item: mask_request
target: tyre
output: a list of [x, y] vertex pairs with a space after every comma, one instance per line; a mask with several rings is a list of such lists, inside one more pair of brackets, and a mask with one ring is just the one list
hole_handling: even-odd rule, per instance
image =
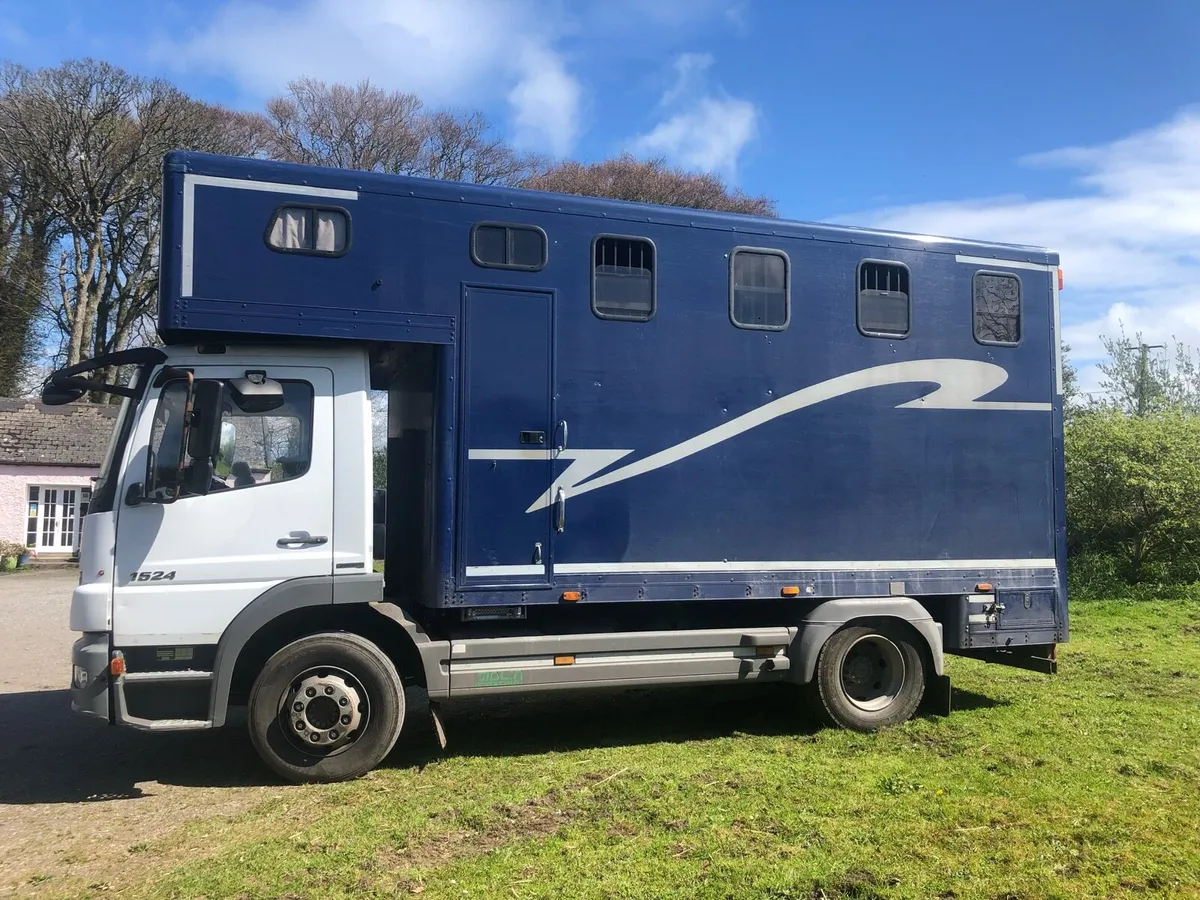
[[906, 630], [890, 625], [856, 626], [844, 627], [829, 638], [819, 652], [813, 679], [808, 686], [810, 702], [820, 717], [830, 724], [856, 731], [868, 732], [907, 721], [919, 707], [925, 691], [925, 662], [920, 647], [915, 645]]
[[248, 721], [251, 739], [262, 760], [277, 774], [292, 782], [331, 782], [357, 778], [377, 766], [395, 746], [406, 713], [402, 683], [391, 660], [369, 641], [352, 633], [323, 633], [296, 640], [276, 652], [266, 663], [253, 685], [249, 700]]

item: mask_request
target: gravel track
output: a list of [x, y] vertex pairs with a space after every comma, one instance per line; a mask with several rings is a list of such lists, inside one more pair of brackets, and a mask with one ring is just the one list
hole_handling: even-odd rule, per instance
[[73, 568], [0, 575], [0, 718], [7, 739], [0, 743], [0, 896], [53, 894], [117, 880], [130, 859], [129, 847], [158, 839], [191, 819], [234, 814], [288, 789], [270, 779], [241, 730], [151, 735], [113, 727], [71, 712], [68, 690], [71, 646], [76, 636], [68, 628], [69, 597], [79, 575]]

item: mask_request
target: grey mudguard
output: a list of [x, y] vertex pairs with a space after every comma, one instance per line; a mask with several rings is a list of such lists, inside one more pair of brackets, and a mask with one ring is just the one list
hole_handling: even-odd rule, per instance
[[450, 687], [449, 666], [450, 650], [451, 645], [448, 640], [433, 640], [419, 624], [410, 619], [402, 608], [390, 602], [373, 602], [372, 608], [401, 626], [409, 637], [417, 651], [425, 677], [427, 693], [432, 700], [444, 699], [448, 696]]
[[279, 616], [300, 608], [331, 605], [337, 603], [369, 603], [383, 600], [383, 576], [375, 573], [353, 575], [321, 576], [292, 579], [270, 588], [241, 610], [225, 630], [218, 644], [214, 665], [213, 687], [210, 704], [210, 718], [214, 728], [225, 724], [230, 688], [236, 663], [241, 651], [260, 629]]
[[850, 622], [863, 619], [900, 619], [911, 625], [924, 639], [929, 649], [935, 675], [941, 676], [944, 670], [942, 627], [917, 600], [906, 597], [832, 599], [819, 603], [804, 614], [799, 635], [791, 649], [793, 681], [807, 683], [812, 680], [820, 650], [830, 636]]

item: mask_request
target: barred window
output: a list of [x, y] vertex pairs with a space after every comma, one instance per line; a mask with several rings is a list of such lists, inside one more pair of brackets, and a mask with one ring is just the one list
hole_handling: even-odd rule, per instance
[[648, 239], [613, 236], [599, 236], [594, 240], [592, 275], [592, 311], [599, 318], [644, 322], [653, 317], [656, 306], [655, 247]]

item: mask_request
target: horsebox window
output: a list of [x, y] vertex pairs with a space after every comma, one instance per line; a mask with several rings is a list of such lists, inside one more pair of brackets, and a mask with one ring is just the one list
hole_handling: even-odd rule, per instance
[[909, 334], [911, 322], [910, 276], [906, 266], [896, 263], [865, 260], [859, 265], [857, 300], [857, 324], [861, 333], [871, 337], [904, 338]]
[[1017, 276], [1008, 274], [977, 272], [973, 281], [973, 301], [974, 335], [977, 341], [983, 344], [1013, 346], [1019, 343], [1021, 338], [1021, 282]]
[[788, 257], [783, 252], [769, 249], [752, 249], [738, 248], [731, 253], [730, 318], [734, 325], [740, 328], [763, 330], [781, 330], [787, 327], [790, 317], [790, 269]]
[[542, 229], [534, 226], [516, 225], [501, 223], [477, 223], [472, 230], [471, 243], [471, 256], [474, 263], [484, 267], [537, 271], [545, 266], [547, 259], [547, 235]]
[[272, 249], [282, 252], [327, 256], [340, 256], [346, 252], [349, 241], [349, 214], [344, 210], [336, 208], [308, 207], [289, 205], [276, 210], [267, 228], [266, 242]]
[[655, 248], [648, 239], [611, 236], [598, 236], [593, 245], [592, 290], [592, 308], [595, 315], [601, 318], [644, 322], [653, 317], [656, 306]]

